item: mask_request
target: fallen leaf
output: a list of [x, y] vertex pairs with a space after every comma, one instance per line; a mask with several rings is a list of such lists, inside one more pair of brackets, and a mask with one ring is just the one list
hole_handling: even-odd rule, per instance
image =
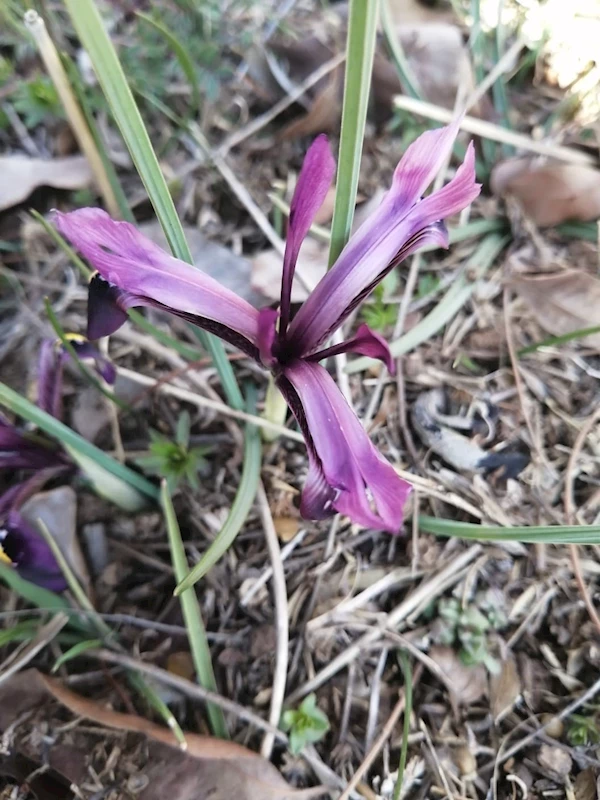
[[283, 516], [278, 516], [273, 519], [274, 526], [278, 537], [284, 543], [290, 542], [298, 532], [300, 525], [300, 521], [297, 517]]
[[280, 139], [293, 139], [321, 133], [330, 133], [337, 129], [341, 115], [342, 105], [342, 95], [341, 91], [342, 83], [341, 76], [338, 71], [334, 71], [330, 77], [328, 84], [314, 97], [308, 113], [299, 119], [292, 122], [283, 128], [279, 135]]
[[562, 778], [568, 776], [572, 769], [573, 764], [571, 756], [567, 752], [560, 748], [552, 745], [542, 744], [538, 754], [538, 761], [540, 765], [553, 774]]
[[574, 782], [573, 788], [575, 797], [575, 800], [597, 800], [598, 795], [597, 793], [600, 788], [597, 784], [597, 780], [594, 771], [592, 767], [587, 767], [578, 774]]
[[148, 787], [139, 795], [142, 800], [163, 800], [166, 796], [172, 800], [275, 800], [306, 800], [324, 795], [325, 788], [293, 789], [273, 765], [257, 754], [236, 743], [186, 732], [187, 751], [179, 751], [174, 733], [143, 718], [114, 711], [69, 690], [58, 681], [38, 673], [40, 681], [51, 695], [74, 714], [101, 725], [122, 731], [138, 732], [161, 744], [169, 746], [168, 758], [155, 764], [153, 759], [148, 774], [150, 781]]
[[488, 688], [487, 674], [484, 665], [467, 666], [462, 662], [457, 654], [451, 647], [437, 646], [430, 648], [429, 655], [438, 666], [443, 674], [446, 686], [457, 705], [470, 705], [486, 695]]
[[37, 800], [70, 800], [74, 795], [69, 791], [70, 781], [55, 770], [36, 762], [19, 752], [12, 752], [0, 756], [0, 786], [8, 789], [11, 785], [15, 787], [27, 786], [27, 792], [25, 796], [19, 792], [15, 794], [2, 792], [2, 797], [12, 798], [33, 797]]
[[46, 186], [64, 190], [77, 190], [88, 186], [92, 180], [92, 174], [87, 159], [83, 156], [72, 156], [63, 158], [47, 159], [34, 158], [23, 155], [14, 154], [0, 157], [0, 173], [2, 177], [0, 184], [0, 211], [14, 206], [26, 200], [33, 191], [39, 187]]
[[541, 163], [525, 158], [517, 158], [504, 161], [494, 167], [491, 177], [491, 188], [494, 194], [504, 197], [509, 195], [518, 201], [526, 215], [538, 226], [555, 226], [567, 220], [590, 221], [600, 217], [600, 170], [583, 165], [552, 162]]
[[[581, 270], [567, 270], [562, 272], [529, 276], [515, 276], [508, 283], [527, 304], [539, 324], [544, 330], [553, 335], [563, 335], [582, 329], [600, 325], [600, 280]], [[585, 346], [600, 350], [600, 334], [593, 334], [582, 340]]]
[[495, 724], [498, 724], [512, 709], [521, 694], [521, 683], [514, 657], [509, 656], [502, 663], [499, 675], [492, 675], [490, 679], [490, 705]]
[[91, 584], [89, 574], [77, 536], [76, 520], [77, 512], [77, 498], [73, 489], [68, 486], [62, 486], [49, 491], [36, 494], [24, 503], [20, 511], [24, 518], [36, 527], [40, 518], [57, 544], [66, 560], [86, 592], [89, 596]]

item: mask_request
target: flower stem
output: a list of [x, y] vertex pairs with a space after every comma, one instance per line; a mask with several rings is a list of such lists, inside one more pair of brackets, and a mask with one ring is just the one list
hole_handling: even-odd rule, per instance
[[354, 214], [371, 79], [378, 20], [379, 0], [350, 0], [345, 81], [334, 214], [332, 224], [329, 263], [330, 268], [339, 255], [349, 238]]

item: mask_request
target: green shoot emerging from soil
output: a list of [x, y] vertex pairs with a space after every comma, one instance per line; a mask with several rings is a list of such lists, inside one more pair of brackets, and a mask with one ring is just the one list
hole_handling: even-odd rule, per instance
[[209, 448], [201, 447], [189, 447], [190, 429], [190, 421], [189, 414], [184, 410], [178, 419], [175, 440], [170, 439], [153, 430], [150, 431], [151, 443], [149, 448], [150, 455], [138, 458], [136, 463], [144, 469], [165, 479], [172, 494], [181, 482], [185, 479], [194, 490], [199, 490], [198, 474], [206, 465], [205, 455], [209, 452]]
[[285, 731], [289, 731], [289, 749], [295, 755], [299, 754], [307, 744], [314, 743], [322, 740], [331, 726], [325, 713], [316, 706], [316, 694], [311, 693], [303, 700], [298, 709], [284, 711], [280, 725]]

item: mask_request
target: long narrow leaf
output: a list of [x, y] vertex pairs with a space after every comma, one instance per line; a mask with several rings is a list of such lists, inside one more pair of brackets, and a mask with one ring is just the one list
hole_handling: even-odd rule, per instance
[[485, 541], [516, 541], [526, 543], [572, 544], [600, 544], [600, 525], [580, 525], [518, 526], [513, 527], [491, 526], [469, 523], [465, 523], [425, 516], [419, 516], [418, 520], [420, 529], [425, 532], [447, 537], [453, 537]]
[[[199, 562], [176, 587], [175, 594], [177, 595], [192, 586], [205, 575], [224, 554], [234, 541], [246, 519], [254, 501], [256, 494], [260, 477], [261, 453], [261, 442], [258, 429], [253, 424], [247, 424], [245, 434], [245, 441], [243, 469], [239, 486], [228, 517], [223, 527], [210, 547]], [[252, 394], [248, 399], [247, 409], [250, 414], [255, 412], [254, 390]]]
[[377, 30], [379, 0], [350, 0], [345, 81], [334, 213], [332, 223], [329, 257], [329, 267], [334, 263], [350, 236], [356, 200], [365, 127]]
[[[198, 600], [194, 588], [191, 587], [180, 592], [179, 597], [194, 664], [199, 682], [205, 688], [215, 692], [218, 690], [212, 664], [209, 646]], [[172, 562], [177, 582], [183, 581], [188, 571], [188, 564], [179, 526], [166, 481], [162, 481], [161, 500], [167, 528]], [[213, 733], [220, 738], [229, 738], [225, 719], [221, 708], [209, 703], [207, 709]]]

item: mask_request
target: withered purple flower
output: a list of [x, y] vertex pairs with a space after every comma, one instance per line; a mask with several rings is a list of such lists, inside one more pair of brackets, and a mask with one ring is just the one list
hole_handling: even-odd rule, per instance
[[[0, 497], [0, 560], [13, 566], [23, 578], [53, 591], [62, 591], [68, 587], [51, 550], [35, 526], [25, 519], [19, 511], [24, 503], [48, 482], [73, 470], [73, 464], [64, 452], [47, 440], [19, 430], [0, 414], [0, 470], [20, 470], [29, 472], [28, 476], [5, 491]], [[59, 341], [43, 340], [40, 349], [37, 379], [37, 405], [57, 418], [61, 417], [62, 383], [64, 364], [71, 357]], [[86, 360], [91, 359], [98, 373], [108, 382], [114, 382], [115, 368], [100, 354], [94, 345], [77, 335], [69, 334], [69, 338], [78, 356]]]
[[464, 209], [480, 192], [475, 180], [473, 145], [452, 180], [438, 192], [422, 196], [448, 156], [459, 127], [455, 124], [424, 134], [407, 149], [394, 174], [392, 186], [377, 209], [352, 237], [329, 272], [325, 275], [292, 320], [291, 315], [291, 288], [300, 247], [332, 182], [336, 166], [326, 136], [317, 137], [307, 153], [292, 200], [283, 270], [280, 311], [258, 310], [213, 279], [168, 254], [127, 223], [113, 221], [102, 209], [83, 209], [54, 217], [57, 227], [98, 272], [89, 285], [88, 336], [92, 339], [111, 334], [125, 321], [128, 308], [147, 305], [170, 312], [223, 338], [269, 369], [296, 418], [306, 440], [310, 466], [301, 501], [301, 513], [309, 519], [321, 519], [339, 511], [362, 525], [398, 533], [402, 520], [402, 509], [411, 488], [378, 452], [326, 369], [317, 362], [328, 356], [348, 351], [382, 359], [391, 371], [394, 365], [386, 341], [363, 324], [352, 338], [333, 347], [324, 347], [327, 339], [394, 266], [424, 245], [449, 246], [443, 219]]

